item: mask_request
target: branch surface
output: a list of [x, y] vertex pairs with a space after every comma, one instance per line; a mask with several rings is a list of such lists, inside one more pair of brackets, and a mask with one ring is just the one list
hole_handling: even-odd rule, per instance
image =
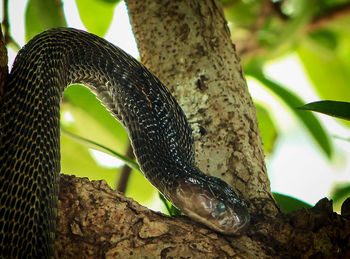
[[252, 215], [252, 223], [249, 229], [241, 235], [233, 236], [226, 236], [216, 233], [184, 216], [170, 217], [158, 212], [151, 211], [129, 198], [124, 197], [121, 193], [113, 190], [103, 181], [90, 181], [86, 178], [78, 178], [73, 176], [61, 175], [57, 236], [56, 243], [56, 258], [314, 258], [350, 258], [350, 198], [343, 203], [342, 215], [332, 212], [332, 203], [326, 199], [321, 200], [314, 208], [301, 210], [288, 214], [279, 213], [275, 218], [267, 218], [261, 214]]
[[105, 181], [90, 181], [86, 178], [78, 178], [73, 176], [61, 175], [59, 206], [57, 227], [56, 258], [167, 258], [172, 257], [177, 258], [181, 255], [185, 258], [197, 258], [201, 257], [210, 258], [229, 258], [239, 254], [240, 248], [233, 246], [239, 238], [249, 240], [246, 236], [227, 237], [216, 233], [199, 224], [194, 222], [183, 216], [170, 217], [158, 212], [151, 211], [131, 199], [124, 196], [120, 193], [111, 189]]

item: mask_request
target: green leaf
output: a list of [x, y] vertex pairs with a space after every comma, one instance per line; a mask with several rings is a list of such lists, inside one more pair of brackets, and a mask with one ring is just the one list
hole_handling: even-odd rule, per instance
[[181, 214], [181, 211], [174, 206], [168, 201], [165, 198], [161, 193], [159, 193], [159, 197], [160, 199], [163, 203], [164, 204], [167, 211], [170, 216], [179, 215]]
[[317, 0], [310, 0], [306, 1], [302, 0], [296, 0], [291, 2], [291, 9], [293, 11], [286, 23], [281, 26], [278, 30], [274, 30], [274, 37], [270, 37], [269, 44], [269, 51], [266, 57], [270, 58], [274, 58], [280, 56], [284, 53], [289, 52], [292, 47], [304, 36], [304, 31], [306, 26], [309, 22], [311, 20], [312, 16], [316, 9], [315, 6], [317, 6]]
[[138, 172], [132, 169], [129, 179], [125, 194], [128, 197], [130, 197], [134, 199], [145, 206], [151, 206], [154, 201], [157, 197], [158, 190], [141, 174]]
[[128, 136], [126, 131], [122, 125], [115, 119], [97, 99], [94, 94], [91, 93], [89, 89], [80, 85], [75, 85], [70, 87], [65, 91], [62, 106], [62, 113], [69, 111], [74, 118], [74, 122], [68, 127], [64, 124], [65, 128], [71, 132], [82, 137], [93, 141], [114, 150], [119, 153], [124, 154], [128, 144]]
[[285, 195], [278, 193], [273, 193], [273, 195], [275, 199], [280, 206], [283, 212], [289, 213], [290, 212], [301, 209], [302, 208], [309, 208], [313, 207], [309, 204], [298, 199]]
[[350, 120], [350, 103], [346, 102], [330, 101], [319, 101], [317, 102], [313, 102], [296, 108], [303, 110], [309, 110], [322, 113], [328, 115], [339, 118], [347, 120]]
[[341, 211], [341, 207], [344, 201], [349, 197], [350, 197], [350, 183], [345, 183], [336, 183], [332, 189], [330, 193], [330, 197], [333, 201], [333, 206], [335, 211], [339, 212]]
[[[349, 71], [350, 67], [346, 64], [349, 58], [349, 52], [344, 52], [336, 47], [329, 48], [328, 45], [324, 44], [324, 40], [317, 40], [309, 38], [304, 40], [300, 45], [297, 52], [304, 67], [316, 90], [321, 97], [321, 98], [342, 101], [346, 101], [350, 100], [350, 93], [349, 89], [350, 75]], [[346, 44], [346, 48], [348, 48], [350, 41], [350, 37]], [[336, 46], [340, 46], [338, 42]], [[345, 46], [341, 47], [345, 48]]]
[[303, 106], [304, 102], [300, 98], [290, 91], [281, 85], [267, 78], [258, 67], [254, 67], [254, 64], [246, 67], [246, 73], [262, 83], [266, 88], [270, 90], [284, 101], [284, 103], [288, 105], [292, 112], [299, 118], [315, 141], [319, 145], [321, 149], [327, 156], [329, 158], [331, 157], [333, 152], [329, 136], [328, 135], [316, 117], [312, 112], [303, 112], [294, 108]]
[[259, 129], [261, 136], [263, 144], [264, 153], [267, 154], [271, 154], [273, 151], [276, 140], [278, 136], [278, 133], [274, 123], [269, 113], [265, 108], [265, 107], [261, 105], [255, 102], [254, 101], [257, 112], [257, 116], [259, 124]]
[[73, 140], [77, 143], [79, 143], [87, 147], [104, 152], [106, 154], [112, 155], [113, 156], [122, 161], [126, 164], [131, 168], [141, 173], [142, 173], [138, 164], [138, 163], [131, 159], [126, 156], [125, 156], [120, 153], [115, 151], [110, 148], [88, 139], [82, 137], [70, 132], [62, 127], [61, 128], [61, 132], [66, 136]]
[[[321, 99], [343, 101], [348, 102], [350, 98], [349, 84], [350, 80], [350, 47], [350, 30], [349, 28], [350, 16], [345, 16], [330, 22], [321, 30], [312, 33], [309, 37], [305, 37], [300, 43], [297, 49], [297, 52], [308, 76]], [[341, 123], [350, 128], [350, 122], [342, 120]]]
[[80, 17], [83, 23], [89, 32], [93, 33], [101, 37], [103, 37], [107, 31], [112, 21], [114, 13], [114, 8], [119, 1], [113, 0], [75, 0], [79, 11]]
[[66, 27], [66, 23], [64, 15], [62, 8], [62, 2], [58, 0], [29, 0], [27, 6], [25, 13], [25, 38], [26, 42], [28, 41], [36, 35], [46, 30], [51, 28], [62, 27]]
[[111, 169], [100, 166], [93, 158], [90, 154], [87, 147], [81, 145], [71, 140], [64, 135], [61, 135], [61, 169], [62, 173], [68, 174], [72, 174], [81, 177], [87, 177], [91, 180], [98, 180], [105, 179], [109, 185], [113, 187], [116, 185], [117, 180], [119, 177], [118, 168]]
[[323, 47], [330, 50], [334, 50], [337, 47], [338, 43], [338, 38], [336, 34], [333, 31], [324, 29], [325, 30], [319, 30], [311, 34], [310, 35], [313, 41], [318, 42], [316, 43]]
[[350, 197], [350, 183], [344, 183], [340, 184], [340, 183], [335, 185], [331, 192], [331, 197], [334, 202], [337, 202], [345, 200], [348, 197]]
[[262, 3], [259, 1], [231, 1], [231, 3], [222, 3], [227, 6], [224, 9], [225, 13], [225, 17], [230, 23], [234, 24], [235, 28], [238, 29], [242, 29], [243, 27], [250, 28], [255, 21], [261, 7]]

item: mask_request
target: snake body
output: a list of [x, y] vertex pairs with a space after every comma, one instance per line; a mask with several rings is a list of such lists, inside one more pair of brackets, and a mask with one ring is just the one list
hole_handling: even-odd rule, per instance
[[42, 33], [35, 37], [19, 52], [7, 81], [4, 95], [0, 102], [0, 257], [45, 258], [53, 256], [54, 248], [56, 214], [58, 201], [60, 162], [59, 106], [63, 92], [67, 86], [78, 83], [89, 87], [110, 113], [124, 125], [128, 132], [138, 162], [144, 175], [166, 198], [187, 215], [217, 231], [226, 234], [235, 234], [246, 226], [249, 221], [247, 206], [224, 181], [204, 174], [195, 166], [193, 140], [190, 126], [181, 108], [165, 86], [141, 64], [123, 51], [98, 36], [71, 28], [57, 28]]

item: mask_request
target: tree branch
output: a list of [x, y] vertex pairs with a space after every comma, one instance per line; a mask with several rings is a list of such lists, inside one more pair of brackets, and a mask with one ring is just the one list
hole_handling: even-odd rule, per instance
[[237, 240], [248, 239], [244, 236], [236, 237], [225, 237], [214, 232], [182, 216], [170, 217], [161, 213], [153, 212], [110, 188], [105, 181], [90, 181], [86, 178], [77, 178], [73, 176], [61, 175], [60, 193], [56, 240], [56, 258], [143, 258], [177, 257], [180, 253], [184, 258], [197, 258], [201, 256], [207, 258], [228, 258], [233, 256], [242, 249], [234, 246]]
[[[120, 173], [120, 177], [119, 177], [116, 190], [122, 193], [125, 193], [127, 186], [128, 181], [132, 170], [133, 169], [126, 164], [125, 164], [122, 169]], [[133, 159], [134, 157], [134, 155], [132, 147], [130, 143], [131, 142], [129, 142], [127, 150], [126, 155], [128, 158]]]
[[5, 45], [9, 45], [10, 46], [17, 52], [19, 51], [21, 47], [20, 46], [12, 37], [10, 31], [10, 26], [8, 12], [8, 0], [4, 0], [3, 3], [3, 19], [2, 23], [4, 28], [4, 39]]
[[251, 226], [247, 232], [237, 236], [223, 236], [183, 216], [170, 217], [160, 213], [151, 211], [129, 198], [124, 197], [121, 193], [114, 191], [103, 181], [90, 181], [86, 178], [77, 178], [73, 176], [61, 175], [55, 258], [94, 258], [231, 258], [350, 258], [350, 198], [345, 201], [342, 207], [342, 217], [332, 211], [332, 203], [326, 199], [321, 200], [314, 208], [301, 210], [288, 214], [279, 214], [274, 218], [265, 218], [263, 214], [253, 216]]
[[322, 13], [314, 18], [310, 24], [307, 27], [306, 31], [309, 32], [315, 31], [323, 27], [337, 19], [339, 19], [348, 15], [350, 15], [350, 3], [346, 3], [342, 4], [326, 10]]
[[[282, 1], [274, 2], [270, 0], [265, 0], [262, 5], [262, 9], [257, 17], [255, 22], [251, 29], [249, 36], [243, 39], [239, 42], [237, 42], [237, 52], [243, 60], [247, 60], [251, 57], [264, 53], [266, 51], [266, 47], [261, 45], [260, 44], [257, 36], [263, 26], [266, 19], [271, 17], [271, 15], [275, 15], [277, 17], [283, 22], [288, 22], [291, 18], [283, 13], [281, 9]], [[330, 23], [336, 20], [346, 16], [350, 14], [350, 3], [344, 3], [331, 8], [327, 8], [325, 11], [311, 19], [310, 23], [305, 26], [304, 31], [306, 33], [310, 33], [318, 30], [326, 26]]]

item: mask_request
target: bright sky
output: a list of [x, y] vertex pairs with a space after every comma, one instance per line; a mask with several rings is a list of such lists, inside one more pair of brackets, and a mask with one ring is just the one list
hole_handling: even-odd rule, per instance
[[[335, 155], [332, 162], [327, 161], [311, 139], [306, 131], [286, 109], [284, 105], [273, 97], [261, 86], [254, 81], [248, 78], [248, 83], [251, 94], [255, 99], [267, 104], [274, 117], [279, 123], [280, 135], [273, 156], [267, 159], [267, 165], [273, 191], [293, 196], [312, 204], [328, 195], [331, 186], [335, 182], [350, 181], [350, 143], [334, 138]], [[305, 103], [320, 100], [312, 89], [299, 61], [297, 56], [292, 54], [273, 62], [266, 67], [266, 73], [275, 80], [289, 87], [304, 99]], [[109, 31], [106, 35], [106, 39], [117, 45], [133, 56], [138, 58], [138, 53], [129, 22], [124, 3], [120, 3], [116, 9], [113, 22]], [[26, 0], [10, 1], [10, 18], [13, 36], [20, 45], [24, 45], [24, 24], [23, 19]], [[69, 27], [84, 29], [79, 17], [75, 1], [64, 0], [64, 9]], [[343, 127], [337, 122], [329, 117], [322, 115], [317, 115], [327, 128], [329, 134], [349, 138], [349, 130]], [[9, 52], [10, 60], [13, 60], [15, 53]]]

